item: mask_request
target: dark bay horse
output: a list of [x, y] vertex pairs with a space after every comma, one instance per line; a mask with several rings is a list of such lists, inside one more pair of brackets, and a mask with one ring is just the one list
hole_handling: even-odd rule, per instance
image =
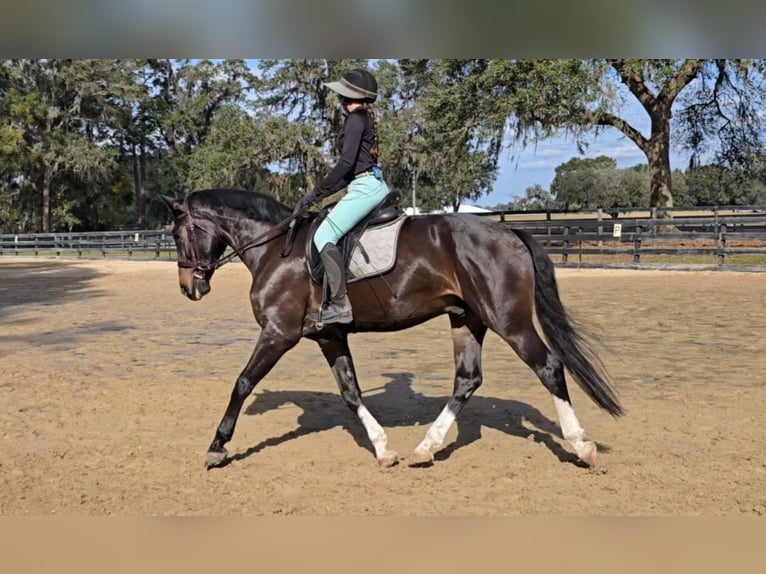
[[[413, 464], [429, 464], [462, 408], [482, 383], [481, 348], [488, 328], [501, 337], [535, 373], [552, 396], [564, 436], [581, 460], [593, 466], [597, 455], [595, 443], [588, 439], [572, 408], [565, 378], [565, 367], [592, 401], [615, 417], [624, 412], [605, 373], [570, 320], [559, 296], [552, 262], [540, 244], [527, 232], [509, 229], [502, 223], [468, 215], [427, 215], [408, 217], [401, 228], [396, 263], [389, 272], [348, 284], [354, 317], [353, 324], [318, 327], [306, 320], [307, 314], [321, 305], [322, 287], [311, 282], [302, 246], [307, 242], [308, 225], [297, 227], [295, 248], [285, 254], [284, 228], [293, 211], [264, 193], [238, 190], [207, 190], [192, 192], [182, 199], [165, 199], [174, 217], [173, 235], [177, 249], [181, 292], [195, 302], [208, 293], [215, 269], [233, 256], [238, 256], [252, 273], [251, 306], [262, 332], [248, 362], [236, 380], [230, 400], [207, 453], [207, 468], [227, 463], [225, 444], [231, 440], [243, 402], [283, 355], [305, 337], [316, 341], [332, 370], [346, 405], [358, 415], [374, 448], [379, 466], [390, 466], [398, 462], [398, 454], [388, 448], [386, 432], [363, 404], [348, 343], [349, 332], [396, 331], [414, 326], [445, 313], [449, 315], [454, 350], [455, 374], [452, 396], [415, 450]], [[535, 313], [550, 347], [540, 338], [532, 320]], [[224, 257], [227, 246], [235, 251]]]

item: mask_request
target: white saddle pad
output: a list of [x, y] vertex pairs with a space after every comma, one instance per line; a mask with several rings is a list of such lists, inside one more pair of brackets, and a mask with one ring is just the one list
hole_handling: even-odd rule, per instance
[[[396, 262], [396, 250], [399, 232], [406, 217], [403, 215], [386, 224], [366, 230], [360, 239], [361, 249], [359, 244], [355, 246], [351, 258], [347, 278], [348, 283], [376, 275], [380, 275], [390, 270]], [[369, 259], [365, 259], [365, 253]]]

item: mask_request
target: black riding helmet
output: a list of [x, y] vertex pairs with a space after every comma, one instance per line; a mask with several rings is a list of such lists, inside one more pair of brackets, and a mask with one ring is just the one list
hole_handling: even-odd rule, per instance
[[339, 81], [325, 83], [324, 85], [338, 94], [343, 97], [352, 100], [359, 100], [369, 102], [373, 102], [377, 99], [378, 93], [378, 87], [376, 79], [369, 71], [359, 68], [355, 68], [345, 73]]

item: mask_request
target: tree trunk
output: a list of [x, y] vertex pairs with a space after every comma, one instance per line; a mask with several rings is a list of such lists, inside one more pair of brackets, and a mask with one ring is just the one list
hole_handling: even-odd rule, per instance
[[658, 150], [653, 146], [649, 156], [650, 192], [650, 207], [668, 208], [672, 208], [673, 204], [671, 182], [671, 172], [667, 147]]
[[136, 144], [131, 144], [131, 159], [135, 200], [137, 213], [137, 221], [141, 220], [140, 219], [140, 178], [138, 160], [137, 148]]
[[46, 166], [44, 172], [42, 195], [42, 210], [41, 216], [42, 233], [50, 233], [50, 215], [51, 207], [50, 209], [51, 187], [52, 173], [49, 167]]
[[[50, 233], [51, 191], [52, 181], [55, 170], [53, 166], [48, 164], [45, 158], [45, 153], [43, 153], [42, 158], [43, 185], [42, 194], [42, 210], [41, 216], [42, 233]], [[43, 150], [47, 152], [50, 148], [53, 120], [54, 115], [49, 107], [46, 119], [46, 124], [44, 132], [44, 139]]]
[[146, 200], [147, 196], [146, 191], [146, 165], [147, 165], [145, 141], [142, 139], [140, 147], [140, 151], [139, 164], [141, 177], [140, 180], [139, 196], [138, 215], [140, 224], [144, 225], [146, 221]]
[[[671, 180], [671, 171], [669, 155], [670, 141], [670, 112], [669, 108], [655, 114], [652, 119], [651, 135], [648, 146], [647, 155], [650, 179], [650, 207], [667, 208], [673, 208]], [[670, 217], [670, 213], [661, 212], [660, 217]]]
[[136, 222], [139, 227], [145, 225], [146, 205], [145, 174], [146, 167], [145, 148], [141, 143], [136, 151], [136, 145], [133, 145], [132, 156], [134, 187], [136, 206]]

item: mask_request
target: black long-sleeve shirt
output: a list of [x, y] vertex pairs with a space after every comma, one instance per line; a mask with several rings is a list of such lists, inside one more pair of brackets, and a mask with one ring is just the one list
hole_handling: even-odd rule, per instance
[[329, 196], [345, 187], [353, 180], [355, 175], [369, 170], [377, 163], [371, 152], [375, 139], [373, 122], [365, 108], [357, 108], [346, 117], [342, 131], [339, 135], [336, 142], [340, 157], [336, 165], [311, 194], [316, 196], [317, 201]]

